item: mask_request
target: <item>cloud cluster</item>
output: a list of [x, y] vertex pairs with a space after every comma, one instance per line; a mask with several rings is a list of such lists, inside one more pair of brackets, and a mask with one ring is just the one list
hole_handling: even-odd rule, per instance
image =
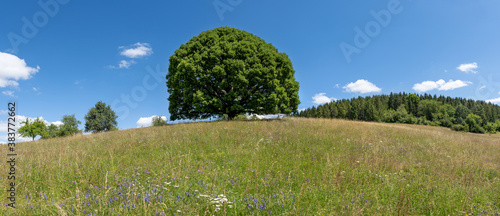
[[[119, 49], [121, 50], [120, 55], [133, 59], [135, 59], [149, 56], [153, 53], [152, 48], [149, 43], [141, 43], [139, 42], [129, 46], [120, 46]], [[116, 68], [120, 69], [124, 68], [127, 69], [132, 65], [137, 63], [136, 61], [132, 60], [121, 60], [118, 66], [108, 66], [111, 68]]]
[[352, 82], [343, 87], [347, 92], [360, 93], [362, 94], [367, 93], [376, 93], [381, 92], [382, 89], [378, 87], [372, 83], [368, 81], [363, 79], [360, 79], [353, 83]]
[[478, 68], [478, 64], [475, 62], [471, 63], [468, 63], [459, 65], [457, 68], [459, 70], [466, 73], [473, 73], [473, 74], [477, 73], [476, 69]]
[[33, 74], [37, 73], [40, 69], [39, 65], [35, 68], [27, 66], [27, 65], [24, 59], [21, 59], [14, 55], [7, 53], [0, 52], [0, 88], [11, 86], [18, 86], [18, 80], [26, 80], [31, 78]]
[[318, 105], [328, 103], [332, 101], [336, 101], [337, 99], [333, 97], [331, 98], [327, 97], [326, 94], [327, 93], [321, 93], [317, 94], [312, 97], [313, 101], [313, 103], [318, 104]]
[[[137, 126], [137, 128], [144, 127], [148, 127], [152, 126], [152, 121], [155, 116], [156, 118], [156, 115], [154, 115], [150, 117], [142, 117], [136, 122]], [[161, 116], [162, 119], [166, 121], [167, 121], [167, 120], [166, 116]]]
[[486, 102], [495, 103], [500, 103], [500, 97], [492, 99], [489, 100], [486, 100]]
[[473, 83], [469, 81], [454, 80], [456, 81], [450, 80], [447, 82], [442, 79], [441, 79], [437, 81], [425, 81], [421, 83], [414, 84], [413, 89], [414, 90], [420, 92], [425, 92], [436, 89], [442, 91], [446, 91], [467, 86]]

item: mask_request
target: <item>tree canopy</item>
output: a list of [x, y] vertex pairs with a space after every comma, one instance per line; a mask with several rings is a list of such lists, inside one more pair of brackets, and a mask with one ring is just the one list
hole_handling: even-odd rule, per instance
[[116, 122], [117, 117], [115, 113], [110, 106], [103, 102], [101, 100], [95, 104], [95, 108], [93, 106], [85, 116], [85, 132], [91, 132], [93, 133], [111, 131], [117, 129], [117, 120]]
[[29, 118], [25, 118], [27, 119], [23, 122], [20, 123], [24, 125], [17, 131], [20, 133], [22, 137], [31, 137], [34, 142], [35, 137], [39, 135], [40, 136], [45, 137], [43, 136], [47, 136], [47, 127], [43, 121], [38, 118], [37, 117], [34, 121], [30, 121]]
[[194, 37], [185, 44], [181, 45], [170, 58], [169, 70], [166, 76], [169, 96], [169, 110], [171, 120], [184, 119], [203, 119], [216, 116], [221, 116], [226, 114], [230, 120], [241, 113], [268, 114], [282, 113], [287, 114], [297, 111], [298, 104], [300, 103], [298, 93], [299, 85], [294, 76], [295, 71], [289, 58], [285, 53], [280, 53], [275, 47], [256, 36], [250, 33], [230, 27], [222, 27], [203, 32]]
[[43, 135], [42, 138], [42, 139], [46, 139], [59, 137], [61, 134], [60, 135], [60, 130], [59, 126], [55, 125], [56, 124], [52, 124], [47, 127], [47, 132], [44, 137]]
[[60, 136], [70, 136], [81, 133], [81, 130], [78, 129], [78, 125], [81, 124], [81, 121], [77, 120], [74, 114], [72, 115], [64, 115], [62, 119], [62, 123], [63, 123], [60, 127]]

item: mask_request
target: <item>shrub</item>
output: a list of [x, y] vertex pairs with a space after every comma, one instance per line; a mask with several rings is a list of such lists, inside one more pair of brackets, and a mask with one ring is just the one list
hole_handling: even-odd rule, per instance
[[456, 125], [452, 125], [451, 128], [452, 130], [459, 131], [463, 131], [467, 132], [467, 130], [465, 126], [460, 124], [454, 124]]
[[163, 116], [154, 116], [152, 119], [152, 125], [155, 126], [163, 126], [167, 125], [167, 121], [166, 118], [161, 117]]
[[495, 123], [489, 122], [484, 126], [484, 128], [487, 133], [491, 133], [493, 134], [497, 132], [497, 125]]
[[470, 132], [479, 133], [485, 133], [485, 129], [481, 127], [482, 122], [482, 118], [479, 116], [471, 113], [471, 114], [468, 115], [465, 121], [468, 126], [469, 126], [469, 130]]

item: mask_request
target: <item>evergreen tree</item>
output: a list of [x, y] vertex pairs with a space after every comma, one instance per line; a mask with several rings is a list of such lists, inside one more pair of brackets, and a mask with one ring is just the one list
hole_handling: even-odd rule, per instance
[[117, 117], [115, 113], [110, 106], [101, 101], [96, 103], [95, 107], [92, 107], [86, 115], [85, 118], [86, 122], [85, 123], [85, 132], [90, 132], [94, 133], [110, 131], [117, 130], [117, 120], [116, 122]]
[[[358, 120], [374, 121], [395, 122], [413, 124], [419, 124], [449, 127], [455, 130], [482, 133], [486, 130], [491, 133], [493, 130], [500, 131], [500, 106], [482, 101], [475, 101], [470, 99], [460, 98], [454, 98], [442, 96], [408, 94], [404, 93], [392, 93], [389, 95], [378, 95], [370, 97], [360, 97], [349, 99], [343, 99], [308, 109], [303, 110], [298, 116], [328, 118], [340, 118]], [[395, 109], [393, 107], [399, 104]]]

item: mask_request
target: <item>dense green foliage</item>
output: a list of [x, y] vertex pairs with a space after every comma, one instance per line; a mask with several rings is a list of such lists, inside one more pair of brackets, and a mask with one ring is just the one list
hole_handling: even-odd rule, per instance
[[152, 125], [155, 126], [163, 126], [167, 125], [167, 120], [164, 119], [160, 116], [154, 116], [152, 119]]
[[216, 116], [219, 117], [226, 114], [230, 120], [242, 113], [267, 114], [283, 113], [288, 114], [297, 111], [298, 104], [300, 103], [298, 94], [299, 84], [295, 80], [292, 64], [286, 53], [280, 53], [277, 49], [260, 38], [250, 33], [230, 27], [222, 27], [203, 32], [182, 45], [170, 58], [169, 71], [166, 77], [169, 96], [169, 110], [171, 120], [184, 119], [204, 119]]
[[61, 118], [62, 124], [59, 126], [52, 124], [46, 128], [47, 134], [46, 132], [44, 136], [42, 136], [43, 139], [59, 137], [71, 136], [77, 134], [82, 133], [82, 132], [79, 128], [78, 130], [78, 125], [81, 124], [81, 121], [77, 120], [74, 113], [73, 115], [64, 115], [62, 119]]
[[60, 133], [59, 126], [58, 126], [54, 124], [50, 124], [47, 128], [47, 132], [44, 137], [43, 135], [42, 138], [42, 139], [46, 139], [58, 137], [60, 136]]
[[356, 120], [373, 121], [393, 123], [402, 123], [428, 125], [448, 127], [454, 130], [478, 133], [494, 133], [500, 130], [500, 106], [482, 101], [476, 101], [469, 99], [459, 98], [455, 98], [425, 94], [421, 95], [401, 93], [395, 94], [391, 93], [390, 95], [382, 95], [370, 97], [361, 97], [341, 100], [310, 108], [300, 112], [297, 116], [304, 117], [327, 118], [336, 118]]
[[81, 124], [81, 121], [77, 120], [74, 114], [72, 115], [64, 115], [62, 119], [63, 124], [60, 127], [60, 132], [61, 136], [69, 136], [81, 133], [81, 130], [78, 129], [78, 125]]
[[47, 127], [43, 121], [38, 118], [33, 121], [33, 122], [28, 119], [30, 118], [25, 118], [27, 119], [23, 122], [20, 123], [24, 125], [17, 131], [21, 134], [22, 137], [31, 137], [33, 141], [34, 140], [36, 136], [46, 136], [47, 132]]
[[93, 106], [85, 116], [85, 132], [89, 132], [89, 131], [93, 133], [104, 132], [108, 131], [117, 130], [117, 120], [116, 122], [117, 117], [115, 113], [110, 106], [103, 102], [99, 100], [96, 104], [94, 108]]

